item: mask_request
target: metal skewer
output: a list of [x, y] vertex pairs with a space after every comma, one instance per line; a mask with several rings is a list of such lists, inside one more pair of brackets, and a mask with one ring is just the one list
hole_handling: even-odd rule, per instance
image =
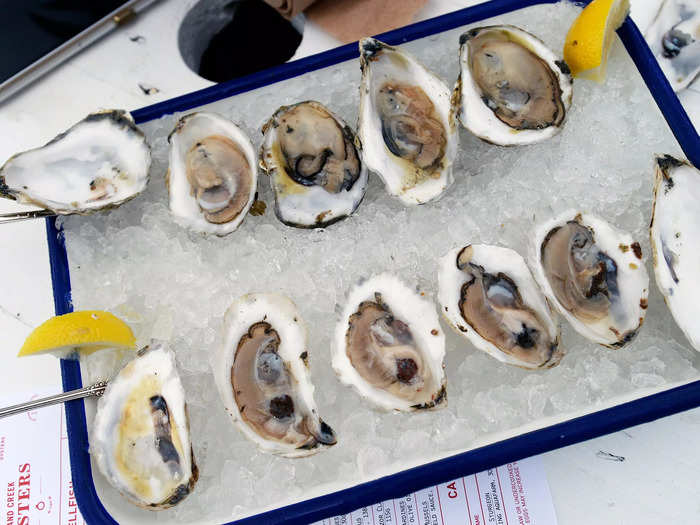
[[32, 210], [34, 211], [16, 212], [12, 213], [0, 214], [0, 224], [32, 219], [55, 216], [57, 214], [49, 210]]
[[100, 381], [83, 388], [61, 393], [55, 395], [26, 402], [4, 408], [0, 408], [0, 419], [9, 416], [39, 408], [78, 399], [89, 397], [100, 397], [104, 392], [107, 385], [107, 381]]

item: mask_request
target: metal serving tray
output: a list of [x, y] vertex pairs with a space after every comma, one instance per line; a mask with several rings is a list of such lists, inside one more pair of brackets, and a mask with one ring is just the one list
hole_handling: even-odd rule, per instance
[[[396, 498], [422, 488], [547, 451], [572, 444], [695, 407], [700, 406], [700, 380], [615, 406], [400, 472], [350, 488], [239, 520], [236, 525], [275, 523], [306, 524], [391, 498]], [[357, 44], [349, 44], [344, 46], [131, 112], [138, 124], [175, 112], [186, 110], [358, 57]], [[617, 32], [688, 159], [696, 165], [700, 165], [700, 138], [656, 62], [642, 35], [629, 16]], [[117, 523], [102, 504], [95, 488], [88, 449], [88, 435], [84, 402], [80, 400], [66, 403], [67, 430], [69, 439], [73, 486], [81, 513], [89, 523]], [[494, 0], [461, 10], [379, 35], [382, 41], [396, 45], [534, 5], [555, 3], [559, 0]], [[48, 245], [56, 315], [72, 312], [70, 275], [63, 235], [56, 227], [54, 217], [46, 220]], [[61, 360], [64, 391], [82, 387], [80, 366], [77, 360]]]

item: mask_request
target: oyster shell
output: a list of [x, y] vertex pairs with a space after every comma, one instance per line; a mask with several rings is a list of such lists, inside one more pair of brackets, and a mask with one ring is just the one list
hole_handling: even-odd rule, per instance
[[327, 226], [350, 215], [359, 205], [364, 195], [368, 180], [367, 170], [361, 159], [359, 144], [355, 145], [355, 135], [345, 122], [316, 101], [305, 101], [278, 109], [263, 127], [263, 143], [260, 156], [260, 165], [268, 173], [275, 196], [275, 212], [280, 221], [290, 226], [308, 228]]
[[455, 88], [454, 97], [455, 111], [464, 127], [485, 141], [500, 145], [519, 145], [537, 142], [552, 136], [560, 131], [571, 103], [573, 80], [567, 65], [549, 49], [535, 36], [515, 26], [503, 25], [472, 28], [460, 36], [460, 75]]
[[675, 92], [686, 88], [700, 73], [700, 4], [695, 0], [664, 0], [656, 17], [646, 32], [645, 37], [661, 68]]
[[257, 187], [257, 172], [255, 154], [250, 139], [233, 123], [218, 114], [200, 112], [187, 115], [180, 119], [168, 139], [170, 143], [170, 159], [168, 176], [169, 204], [172, 214], [184, 225], [194, 230], [221, 236], [232, 232], [240, 225], [253, 202]]
[[422, 204], [440, 197], [453, 180], [452, 166], [457, 150], [459, 138], [450, 105], [450, 90], [440, 79], [409, 54], [372, 38], [365, 38], [360, 41], [360, 63], [362, 71], [358, 133], [364, 149], [363, 158], [369, 169], [381, 177], [389, 193], [397, 197], [406, 205]]
[[650, 228], [650, 234], [655, 274], [657, 286], [677, 323], [695, 349], [700, 351], [700, 330], [698, 302], [700, 295], [700, 246], [695, 239], [700, 229], [700, 211], [697, 206], [700, 201], [700, 171], [688, 163], [668, 155], [656, 157], [656, 167], [653, 210]]
[[536, 228], [533, 253], [535, 276], [546, 296], [577, 332], [594, 342], [612, 348], [621, 347], [632, 340], [641, 326], [646, 313], [648, 290], [648, 275], [643, 262], [641, 247], [629, 234], [617, 229], [594, 215], [578, 213], [570, 210]]
[[151, 159], [150, 149], [141, 131], [136, 127], [130, 114], [121, 110], [109, 110], [90, 115], [53, 139], [44, 146], [13, 155], [0, 169], [0, 195], [23, 203], [36, 205], [58, 214], [86, 214], [117, 206], [134, 197], [144, 190], [148, 182]]
[[142, 351], [111, 380], [98, 403], [90, 445], [90, 451], [102, 473], [115, 488], [136, 505], [153, 510], [164, 509], [177, 504], [192, 491], [198, 478], [198, 470], [193, 456], [184, 391], [178, 375], [173, 355], [165, 344], [155, 342]]
[[217, 386], [224, 405], [234, 424], [263, 451], [291, 458], [310, 455], [336, 443], [335, 433], [318, 415], [313, 395], [314, 389], [308, 369], [307, 328], [294, 303], [286, 297], [276, 294], [247, 294], [236, 300], [226, 312], [224, 341], [215, 358], [213, 370]]
[[361, 395], [382, 409], [389, 410], [409, 411], [420, 409], [443, 408], [447, 404], [444, 366], [445, 340], [434, 305], [419, 296], [391, 274], [379, 274], [353, 288], [349, 293], [348, 300], [336, 329], [332, 365], [341, 382], [354, 387]]
[[523, 258], [513, 250], [496, 246], [484, 245], [468, 245], [451, 250], [440, 259], [439, 281], [439, 300], [443, 316], [454, 329], [478, 348], [486, 352], [500, 361], [525, 368], [549, 368], [558, 364], [564, 353], [559, 346], [559, 328], [545, 298], [541, 292]]

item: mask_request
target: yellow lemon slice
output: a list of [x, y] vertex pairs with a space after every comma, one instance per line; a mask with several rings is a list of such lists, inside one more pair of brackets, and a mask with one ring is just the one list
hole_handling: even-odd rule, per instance
[[131, 349], [135, 348], [135, 337], [129, 326], [111, 313], [102, 311], [79, 311], [50, 318], [38, 327], [28, 336], [19, 352], [18, 357], [49, 352], [70, 351], [77, 348], [82, 352], [91, 353], [99, 349], [110, 348]]
[[581, 77], [601, 82], [605, 79], [608, 56], [615, 31], [622, 24], [630, 9], [629, 0], [592, 0], [582, 11], [571, 26], [566, 37], [563, 51], [564, 59], [570, 68], [574, 77]]

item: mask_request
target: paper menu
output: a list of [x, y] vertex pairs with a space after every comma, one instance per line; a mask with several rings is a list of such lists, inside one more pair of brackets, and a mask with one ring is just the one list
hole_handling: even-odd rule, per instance
[[389, 500], [339, 516], [317, 522], [312, 525], [558, 525], [546, 477], [539, 458], [535, 457], [508, 464], [421, 490], [402, 498]]
[[[72, 485], [64, 409], [63, 405], [56, 405], [0, 419], [0, 525], [32, 525], [36, 524], [53, 525], [83, 525], [85, 522], [79, 512]], [[55, 391], [25, 392], [20, 395], [0, 397], [0, 405], [6, 406], [57, 393]]]

